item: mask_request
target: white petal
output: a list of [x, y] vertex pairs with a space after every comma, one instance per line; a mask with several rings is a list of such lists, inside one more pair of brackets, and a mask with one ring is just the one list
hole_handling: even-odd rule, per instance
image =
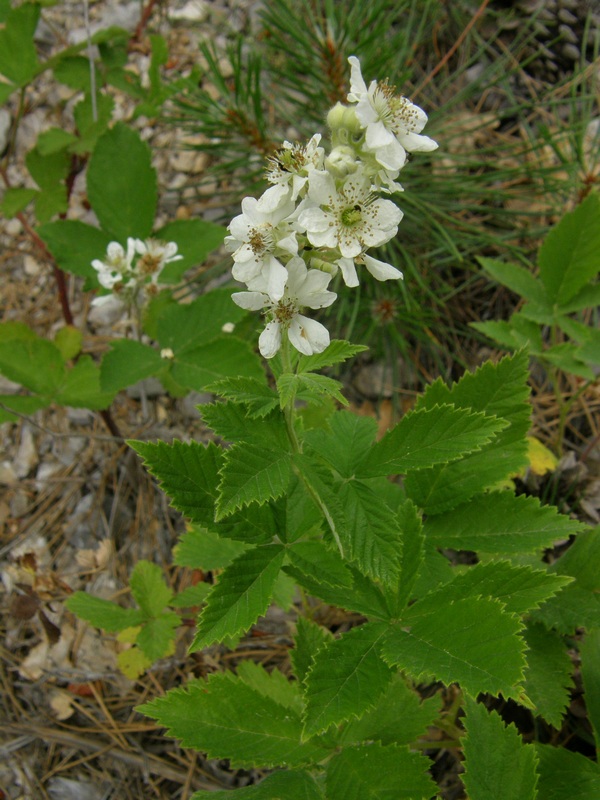
[[230, 296], [234, 303], [245, 310], [256, 311], [263, 309], [268, 303], [268, 298], [261, 292], [252, 291], [250, 292], [244, 292], [234, 293]]
[[324, 232], [329, 229], [333, 218], [331, 214], [322, 210], [321, 208], [313, 207], [305, 210], [299, 215], [298, 223], [304, 230], [312, 232]]
[[430, 152], [438, 148], [438, 143], [429, 137], [415, 133], [400, 134], [398, 138], [402, 146], [409, 152]]
[[327, 206], [331, 205], [337, 194], [334, 179], [327, 171], [321, 170], [311, 170], [309, 177], [309, 197], [318, 204]]
[[276, 184], [267, 189], [259, 199], [257, 206], [258, 210], [263, 213], [272, 213], [281, 205], [287, 201], [290, 195], [290, 189], [289, 184]]
[[326, 349], [330, 342], [330, 335], [326, 328], [320, 323], [315, 320], [306, 317], [302, 315], [296, 315], [291, 322], [288, 330], [289, 340], [294, 347], [305, 355], [309, 355], [322, 352]]
[[279, 301], [283, 297], [288, 277], [288, 269], [276, 259], [271, 256], [263, 266], [261, 273], [265, 280], [269, 297], [275, 302]]
[[117, 242], [109, 242], [107, 249], [107, 255], [109, 260], [114, 262], [121, 259], [125, 257], [125, 252], [122, 246]]
[[374, 154], [377, 161], [380, 164], [386, 169], [391, 170], [400, 170], [406, 162], [406, 151], [398, 139], [394, 138], [391, 142], [384, 146], [377, 149]]
[[366, 141], [367, 147], [373, 150], [386, 146], [393, 142], [395, 138], [393, 133], [385, 127], [384, 123], [380, 121], [369, 123], [366, 133]]
[[353, 259], [349, 258], [341, 258], [336, 262], [342, 273], [343, 280], [348, 287], [355, 287], [359, 285], [357, 273]]
[[274, 320], [269, 322], [259, 337], [259, 350], [265, 359], [271, 358], [279, 351], [281, 344], [281, 331], [279, 323]]
[[247, 283], [253, 280], [261, 274], [261, 268], [262, 264], [259, 262], [252, 261], [245, 263], [234, 263], [232, 270], [232, 275], [234, 279], [243, 283]]
[[364, 258], [365, 266], [372, 276], [380, 281], [384, 281], [392, 279], [403, 279], [403, 273], [399, 270], [386, 263], [365, 254]]
[[349, 102], [357, 102], [361, 94], [367, 94], [367, 87], [362, 75], [359, 59], [355, 56], [351, 56], [347, 59], [351, 67], [351, 88], [347, 98]]

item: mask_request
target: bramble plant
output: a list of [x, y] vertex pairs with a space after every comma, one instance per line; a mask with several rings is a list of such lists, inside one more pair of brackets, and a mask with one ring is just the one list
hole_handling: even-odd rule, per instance
[[[245, 377], [235, 370], [208, 386], [221, 400], [201, 407], [204, 421], [223, 444], [130, 442], [190, 524], [173, 553], [177, 565], [221, 572], [207, 594], [175, 600], [153, 566], [142, 562], [132, 577], [132, 592], [139, 608], [127, 610], [77, 591], [67, 605], [80, 616], [135, 643], [140, 652], [131, 657], [138, 667], [169, 650], [178, 617], [171, 607], [203, 602], [191, 648], [192, 652], [242, 636], [275, 600], [292, 605], [295, 584], [303, 590], [291, 657], [294, 678], [247, 661], [171, 691], [139, 708], [188, 746], [238, 767], [275, 770], [256, 785], [234, 791], [241, 800], [397, 800], [427, 800], [438, 793], [428, 755], [447, 747], [463, 749], [465, 787], [471, 800], [592, 799], [600, 790], [598, 762], [546, 742], [528, 742], [490, 706], [501, 701], [559, 729], [572, 687], [570, 649], [579, 646], [583, 681], [596, 747], [600, 746], [600, 708], [597, 670], [600, 641], [600, 579], [594, 566], [600, 554], [600, 532], [506, 488], [508, 478], [526, 464], [529, 421], [527, 353], [522, 350], [470, 373], [448, 388], [440, 379], [429, 385], [410, 411], [377, 442], [377, 422], [336, 407], [346, 404], [341, 384], [319, 371], [350, 358], [365, 348], [331, 338], [323, 324], [304, 314], [337, 301], [327, 286], [337, 271], [349, 288], [357, 285], [363, 267], [379, 280], [399, 280], [399, 271], [366, 252], [395, 237], [402, 213], [385, 193], [395, 190], [408, 153], [434, 149], [438, 145], [421, 133], [427, 116], [386, 82], [364, 83], [358, 59], [351, 58], [351, 89], [346, 101], [328, 112], [329, 143], [314, 135], [305, 146], [286, 143], [269, 163], [269, 188], [259, 199], [247, 198], [228, 229], [234, 276], [248, 287], [232, 296], [237, 307], [266, 315], [258, 346], [268, 365], [250, 353]], [[310, 597], [355, 613], [362, 621], [336, 637], [317, 623]], [[453, 686], [452, 703], [438, 691], [422, 702], [416, 690], [423, 683]], [[543, 557], [546, 550], [571, 537], [575, 540], [560, 558]], [[193, 798], [229, 798], [231, 792], [199, 792]]]
[[[543, 364], [551, 377], [560, 410], [555, 446], [561, 449], [568, 410], [597, 378], [597, 369], [600, 365], [600, 331], [597, 326], [597, 308], [600, 303], [600, 285], [597, 280], [600, 273], [600, 198], [592, 192], [574, 211], [566, 214], [547, 236], [539, 250], [538, 262], [539, 274], [537, 278], [528, 267], [487, 258], [479, 258], [480, 264], [491, 277], [521, 297], [520, 308], [506, 321], [486, 321], [471, 324], [474, 328], [490, 337], [502, 347], [510, 350], [527, 347], [531, 355]], [[560, 372], [567, 372], [585, 380], [578, 392], [565, 403], [561, 391]]]

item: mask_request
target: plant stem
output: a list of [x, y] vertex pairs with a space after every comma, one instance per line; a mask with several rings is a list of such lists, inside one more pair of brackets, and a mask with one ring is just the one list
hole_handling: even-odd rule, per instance
[[[307, 477], [297, 464], [292, 461], [292, 468], [297, 477], [301, 480], [306, 490], [322, 513], [333, 536], [342, 558], [344, 557], [344, 552], [335, 523], [327, 506]], [[287, 432], [293, 454], [298, 455], [302, 453], [302, 448], [297, 436], [295, 428], [295, 406], [293, 401], [285, 406], [283, 410]], [[293, 374], [290, 352], [290, 344], [285, 331], [282, 339], [281, 354], [283, 374]]]

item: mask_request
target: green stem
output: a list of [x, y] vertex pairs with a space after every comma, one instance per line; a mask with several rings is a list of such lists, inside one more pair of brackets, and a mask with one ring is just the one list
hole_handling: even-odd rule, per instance
[[[344, 557], [343, 548], [334, 521], [326, 504], [300, 468], [292, 461], [292, 468], [297, 477], [301, 480], [306, 490], [322, 513], [325, 518], [333, 536], [342, 558]], [[294, 454], [302, 454], [302, 447], [296, 433], [295, 424], [296, 412], [293, 400], [285, 406], [283, 410], [288, 437]], [[282, 338], [281, 354], [282, 366], [282, 374], [293, 374], [289, 340], [285, 331]]]

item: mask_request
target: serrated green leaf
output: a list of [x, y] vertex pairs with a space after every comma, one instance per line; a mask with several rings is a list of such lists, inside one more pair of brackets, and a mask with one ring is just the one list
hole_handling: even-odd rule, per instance
[[332, 758], [327, 767], [326, 788], [328, 800], [429, 800], [436, 792], [437, 787], [427, 772], [429, 765], [429, 761], [418, 753], [410, 752], [408, 748], [392, 745], [383, 746], [375, 743], [346, 748]]
[[433, 595], [417, 602], [406, 611], [399, 623], [391, 627], [382, 650], [383, 657], [391, 665], [405, 670], [417, 681], [434, 678], [447, 684], [457, 682], [474, 697], [481, 692], [495, 694], [502, 693], [505, 697], [518, 698], [522, 691], [525, 646], [519, 635], [523, 625], [516, 616], [505, 612], [501, 603], [496, 599], [471, 597], [461, 600], [445, 600], [443, 588]]
[[309, 431], [304, 438], [304, 444], [326, 461], [344, 478], [352, 477], [358, 465], [367, 453], [374, 441], [377, 433], [377, 423], [375, 419], [345, 411], [341, 411], [332, 415], [329, 420], [328, 430], [318, 429]]
[[402, 547], [397, 517], [377, 493], [365, 482], [353, 480], [344, 482], [332, 488], [337, 492], [338, 498], [344, 513], [344, 518], [337, 518], [336, 525], [342, 545], [347, 556], [365, 574], [388, 585], [397, 580]]
[[281, 448], [286, 447], [289, 440], [287, 436], [284, 417], [280, 412], [274, 412], [261, 419], [250, 419], [243, 408], [236, 404], [229, 402], [202, 405], [200, 409], [204, 422], [219, 436], [226, 441], [234, 443], [242, 441], [260, 444], [266, 441], [272, 442]]
[[310, 404], [315, 403], [320, 404], [324, 398], [330, 397], [343, 405], [348, 405], [348, 401], [341, 393], [342, 384], [338, 381], [323, 375], [308, 373], [301, 374], [285, 373], [278, 377], [277, 384], [281, 408], [293, 404], [296, 399], [301, 399]]
[[597, 568], [600, 557], [600, 527], [580, 533], [565, 554], [550, 567], [551, 571], [559, 575], [566, 575], [576, 578], [575, 582], [565, 587], [557, 596], [550, 599], [538, 610], [533, 612], [534, 618], [564, 634], [569, 634], [579, 627], [583, 627], [589, 630], [600, 627], [600, 573]]
[[123, 608], [110, 601], [90, 595], [84, 592], [78, 591], [73, 594], [66, 600], [65, 605], [70, 611], [94, 626], [109, 632], [116, 632], [139, 625], [144, 620], [144, 614], [140, 609]]
[[584, 696], [588, 717], [594, 732], [597, 750], [600, 750], [600, 629], [589, 630], [580, 646], [581, 664], [581, 671], [584, 688]]
[[[66, 198], [66, 191], [65, 187], [62, 183], [67, 176], [69, 169], [69, 160], [67, 154], [63, 152], [54, 153], [43, 155], [36, 148], [28, 152], [26, 156], [26, 163], [30, 174], [43, 192], [51, 193], [58, 188], [64, 192]], [[42, 196], [38, 195], [36, 206]]]
[[554, 506], [542, 506], [537, 498], [523, 495], [517, 496], [507, 491], [498, 491], [480, 495], [442, 515], [430, 517], [426, 520], [424, 528], [427, 541], [436, 547], [508, 555], [539, 551], [582, 530], [583, 524], [559, 513]]
[[492, 487], [527, 465], [527, 434], [529, 427], [530, 408], [528, 402], [528, 356], [522, 351], [506, 357], [496, 364], [486, 363], [474, 373], [468, 373], [456, 384], [449, 388], [438, 380], [431, 385], [417, 403], [416, 409], [446, 403], [506, 419], [510, 424], [479, 452], [468, 455], [459, 461], [446, 465], [409, 473], [404, 483], [407, 495], [430, 515], [438, 514], [459, 505], [487, 488]]
[[141, 630], [136, 639], [136, 643], [142, 651], [152, 662], [171, 654], [174, 650], [175, 629], [181, 624], [181, 618], [175, 613], [171, 611], [157, 615], [155, 618], [145, 622]]
[[20, 384], [36, 394], [54, 396], [59, 390], [66, 378], [66, 368], [59, 349], [51, 342], [34, 335], [26, 338], [0, 341], [0, 373], [10, 380]]
[[538, 354], [542, 352], [543, 346], [541, 331], [540, 327], [537, 323], [525, 318], [522, 314], [513, 314], [509, 321], [495, 321], [471, 323], [472, 327], [492, 339], [503, 347], [513, 351], [527, 346], [531, 354]]
[[65, 149], [77, 139], [75, 135], [61, 128], [50, 128], [39, 134], [37, 141], [36, 148], [41, 155], [49, 155]]
[[573, 297], [567, 303], [561, 302], [560, 311], [564, 314], [568, 314], [588, 308], [593, 308], [600, 304], [600, 283], [586, 285]]
[[470, 800], [536, 800], [538, 793], [536, 788], [538, 777], [536, 770], [537, 760], [534, 746], [524, 744], [515, 726], [511, 725], [505, 726], [500, 716], [494, 711], [490, 712], [482, 705], [467, 697], [466, 702], [466, 717], [465, 724], [467, 735], [462, 741], [465, 758], [465, 773], [462, 779], [469, 796]]
[[200, 791], [191, 796], [191, 800], [324, 800], [324, 795], [315, 780], [309, 773], [289, 770], [280, 770], [269, 775], [258, 784], [231, 791]]
[[329, 548], [323, 541], [309, 541], [297, 542], [290, 547], [288, 552], [290, 563], [302, 571], [313, 575], [317, 581], [333, 586], [343, 586], [348, 587], [352, 585], [352, 577], [337, 551]]
[[55, 398], [56, 403], [66, 406], [94, 409], [104, 409], [109, 407], [114, 398], [114, 393], [102, 391], [100, 384], [100, 370], [98, 366], [89, 355], [82, 355], [77, 361], [66, 373], [65, 378]]
[[172, 607], [181, 609], [199, 606], [203, 604], [212, 587], [211, 583], [202, 582], [198, 583], [187, 587], [173, 597], [170, 603]]
[[349, 564], [348, 568], [351, 573], [353, 584], [352, 589], [341, 586], [332, 587], [316, 580], [312, 574], [305, 573], [296, 567], [291, 565], [284, 566], [284, 571], [290, 575], [312, 595], [319, 598], [325, 603], [364, 615], [373, 619], [386, 620], [390, 618], [390, 612], [382, 591], [374, 582]]
[[405, 680], [400, 674], [396, 674], [373, 708], [366, 712], [359, 720], [351, 720], [344, 727], [338, 740], [341, 745], [345, 745], [369, 741], [375, 741], [385, 745], [389, 744], [410, 745], [426, 732], [427, 728], [432, 725], [439, 716], [442, 702], [438, 694], [423, 701], [418, 694], [407, 686]]
[[353, 717], [357, 718], [374, 705], [392, 679], [393, 671], [380, 657], [381, 643], [388, 629], [387, 625], [380, 623], [366, 623], [347, 632], [337, 639], [324, 644], [316, 654], [305, 680], [306, 689], [304, 694], [306, 703], [304, 734], [308, 737], [324, 732], [332, 725], [337, 725]]
[[8, 12], [4, 26], [0, 31], [0, 73], [17, 87], [24, 86], [32, 80], [35, 75], [39, 63], [34, 42], [34, 36], [40, 13], [40, 6], [33, 3], [27, 3], [23, 5], [11, 8]]
[[478, 262], [489, 275], [497, 281], [525, 299], [541, 305], [548, 304], [543, 284], [527, 269], [516, 264], [500, 262], [494, 259], [483, 257], [477, 257]]
[[[182, 260], [166, 265], [161, 274], [161, 281], [165, 283], [178, 282], [188, 268], [203, 264], [209, 254], [222, 244], [227, 229], [220, 225], [200, 219], [191, 219], [189, 220], [177, 220], [170, 222], [158, 230], [153, 235], [160, 240], [167, 242], [174, 241], [178, 246], [178, 252], [183, 256]], [[211, 298], [215, 292], [209, 292]]]
[[30, 202], [38, 195], [38, 190], [31, 188], [13, 187], [5, 189], [0, 208], [0, 210], [6, 218], [11, 219], [17, 214], [25, 209]]
[[286, 613], [291, 611], [297, 596], [297, 585], [293, 578], [287, 575], [282, 570], [277, 577], [274, 585], [273, 592], [272, 603], [277, 606]]
[[153, 347], [134, 340], [124, 339], [119, 339], [111, 342], [111, 348], [102, 358], [100, 379], [102, 390], [109, 392], [116, 392], [133, 385], [139, 381], [157, 374], [164, 366], [164, 361], [159, 354]]
[[183, 534], [173, 551], [174, 563], [180, 566], [185, 566], [195, 569], [202, 569], [208, 571], [225, 568], [239, 555], [246, 550], [248, 546], [242, 542], [221, 537], [214, 532], [201, 527], [192, 527]]
[[547, 361], [565, 371], [581, 377], [587, 380], [593, 381], [596, 377], [594, 372], [579, 356], [580, 348], [572, 343], [565, 342], [546, 349], [543, 354], [543, 358]]
[[247, 405], [249, 417], [263, 417], [280, 405], [278, 395], [264, 381], [253, 378], [231, 377], [219, 381], [207, 387], [207, 390], [236, 403]]
[[206, 753], [209, 758], [229, 758], [233, 768], [290, 766], [317, 763], [329, 754], [329, 750], [319, 742], [301, 742], [301, 718], [290, 709], [261, 694], [231, 673], [218, 673], [210, 676], [207, 681], [190, 682], [186, 690], [180, 689], [171, 690], [167, 695], [142, 706], [137, 709], [167, 727], [169, 734], [181, 740], [183, 745]]
[[201, 649], [228, 636], [235, 636], [249, 629], [261, 615], [265, 613], [271, 601], [274, 584], [284, 559], [285, 549], [279, 545], [263, 545], [248, 550], [241, 554], [223, 571], [208, 597], [198, 623], [197, 631], [191, 646], [192, 651]]
[[501, 601], [507, 613], [523, 614], [537, 607], [550, 597], [560, 592], [572, 579], [566, 576], [558, 576], [541, 569], [534, 570], [527, 566], [513, 565], [506, 561], [499, 561], [483, 564], [477, 564], [458, 575], [442, 589], [447, 600], [481, 596], [493, 597]]
[[58, 330], [54, 338], [54, 344], [58, 347], [64, 361], [68, 361], [74, 358], [81, 352], [83, 337], [82, 332], [78, 329], [71, 325], [66, 325]]
[[524, 637], [528, 647], [527, 658], [527, 667], [525, 673], [525, 693], [535, 706], [536, 712], [557, 729], [561, 728], [563, 714], [570, 701], [570, 691], [573, 687], [572, 673], [573, 665], [567, 651], [565, 643], [561, 638], [538, 623], [529, 622], [524, 632]]
[[303, 701], [297, 683], [292, 681], [276, 668], [269, 673], [260, 665], [250, 660], [244, 660], [239, 663], [236, 669], [238, 677], [260, 694], [273, 700], [284, 707], [292, 709], [297, 713], [301, 714], [303, 709]]
[[557, 596], [550, 599], [537, 610], [532, 611], [532, 617], [536, 620], [542, 622], [548, 629], [553, 630], [565, 635], [572, 635], [579, 627], [588, 630], [600, 627], [600, 596], [596, 593], [575, 583], [564, 588]]
[[111, 240], [110, 236], [102, 230], [76, 220], [59, 220], [40, 226], [37, 231], [61, 269], [76, 275], [87, 278], [97, 287], [97, 273], [91, 265], [92, 260], [101, 259], [105, 256], [108, 244]]
[[159, 566], [146, 560], [141, 560], [135, 565], [130, 578], [130, 584], [132, 595], [146, 616], [150, 618], [159, 616], [164, 609], [170, 602], [173, 596], [172, 592], [166, 584], [163, 576], [163, 572]]
[[561, 220], [547, 235], [540, 249], [538, 258], [540, 270], [540, 277], [545, 287], [550, 302], [559, 305], [568, 303], [582, 288], [586, 284], [598, 274], [599, 265], [597, 255], [600, 250], [600, 199], [593, 191], [574, 211], [566, 214]]
[[285, 539], [289, 544], [307, 535], [314, 534], [321, 531], [324, 521], [322, 512], [313, 501], [305, 485], [295, 473], [293, 473], [285, 496]]
[[[221, 336], [223, 326], [227, 323], [236, 324], [246, 316], [247, 312], [235, 305], [231, 299], [231, 290], [217, 289], [202, 295], [189, 304], [173, 303], [163, 310], [158, 321], [158, 339], [162, 348], [171, 348], [177, 355], [191, 351]], [[228, 378], [235, 372], [223, 376]], [[264, 372], [260, 371], [262, 376], [264, 381]]]
[[232, 375], [254, 378], [260, 381], [265, 375], [260, 361], [249, 344], [233, 336], [229, 335], [217, 338], [208, 343], [191, 350], [186, 349], [176, 354], [173, 362], [172, 371], [174, 379], [183, 386], [196, 391], [204, 391], [206, 387], [222, 379]]
[[357, 476], [362, 477], [384, 476], [391, 474], [403, 474], [411, 470], [418, 470], [438, 464], [446, 464], [474, 451], [478, 451], [509, 423], [503, 420], [447, 405], [410, 412], [372, 448], [357, 468]]
[[220, 471], [221, 479], [215, 517], [218, 521], [240, 508], [254, 502], [262, 504], [283, 494], [289, 483], [291, 471], [291, 456], [289, 452], [269, 449], [249, 443], [240, 443], [225, 451], [222, 467]]
[[538, 770], [539, 774], [538, 795], [541, 800], [596, 800], [600, 795], [600, 768], [597, 762], [592, 761], [579, 753], [560, 748], [544, 745], [537, 745], [536, 750], [539, 760]]
[[[20, 415], [28, 415], [51, 404], [51, 398], [23, 395], [12, 394], [8, 395], [0, 395], [0, 423], [11, 421], [17, 421]], [[11, 414], [11, 410], [15, 412]]]
[[104, 230], [117, 241], [124, 243], [129, 236], [143, 239], [151, 235], [157, 206], [157, 194], [156, 171], [152, 166], [149, 146], [139, 138], [139, 134], [123, 122], [118, 122], [98, 139], [88, 165], [87, 176], [87, 189], [89, 200]]
[[400, 561], [400, 575], [397, 590], [391, 593], [390, 602], [393, 615], [398, 617], [413, 595], [413, 590], [420, 572], [425, 556], [425, 540], [422, 521], [414, 504], [410, 501], [405, 501], [400, 507], [397, 514], [402, 546]]
[[214, 517], [215, 487], [223, 456], [222, 451], [213, 442], [205, 446], [196, 442], [184, 443], [176, 440], [170, 444], [163, 442], [152, 443], [137, 441], [127, 442], [144, 460], [145, 467], [159, 479], [161, 488], [169, 495], [173, 506], [197, 523], [210, 525]]
[[92, 100], [91, 91], [88, 91], [82, 100], [74, 106], [73, 113], [75, 121], [80, 137], [69, 149], [73, 154], [85, 155], [94, 151], [98, 139], [105, 133], [112, 118], [115, 102], [111, 96], [102, 92], [96, 92], [94, 104]]
[[303, 373], [320, 370], [326, 367], [335, 365], [355, 356], [359, 353], [368, 350], [368, 347], [363, 345], [355, 345], [344, 340], [332, 340], [327, 348], [321, 353], [310, 356], [301, 355], [298, 361], [298, 372]]
[[332, 635], [329, 630], [302, 616], [297, 619], [296, 625], [295, 648], [289, 652], [294, 672], [299, 682], [304, 682], [318, 651], [327, 643], [333, 641]]

